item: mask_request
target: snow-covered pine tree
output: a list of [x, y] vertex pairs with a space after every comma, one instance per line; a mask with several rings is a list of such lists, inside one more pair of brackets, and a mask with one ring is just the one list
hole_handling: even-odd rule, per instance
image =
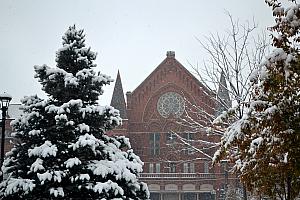
[[292, 1], [290, 8], [285, 8], [276, 0], [266, 0], [267, 4], [273, 8], [273, 14], [276, 18], [276, 25], [270, 29], [274, 32], [272, 36], [274, 50], [266, 59], [262, 64], [260, 70], [252, 77], [252, 96], [248, 106], [248, 110], [241, 120], [235, 122], [229, 126], [222, 139], [220, 149], [215, 153], [214, 160], [215, 162], [225, 158], [234, 162], [234, 169], [240, 176], [242, 182], [246, 185], [248, 189], [254, 192], [271, 197], [273, 199], [291, 200], [296, 198], [300, 192], [300, 81], [300, 57], [299, 46], [300, 38], [299, 34], [300, 24], [300, 5]]
[[109, 137], [105, 132], [120, 124], [119, 112], [112, 107], [97, 105], [98, 96], [103, 93], [102, 87], [112, 81], [111, 77], [93, 71], [96, 54], [85, 46], [85, 36], [83, 30], [77, 30], [75, 25], [68, 28], [63, 38], [63, 47], [58, 50], [56, 59], [57, 67], [51, 68], [45, 65], [41, 66], [35, 66], [36, 76], [42, 85], [42, 89], [48, 94], [49, 99], [43, 100], [35, 96], [26, 97], [21, 101], [24, 105], [24, 115], [12, 123], [15, 130], [16, 145], [7, 155], [2, 168], [8, 178], [1, 183], [1, 199], [149, 199], [149, 192], [145, 183], [138, 181], [138, 173], [142, 172], [142, 161], [133, 153], [128, 139], [124, 137]]

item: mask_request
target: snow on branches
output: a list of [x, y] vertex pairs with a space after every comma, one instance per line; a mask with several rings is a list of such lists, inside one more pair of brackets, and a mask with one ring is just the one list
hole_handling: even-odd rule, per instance
[[51, 68], [45, 65], [34, 67], [38, 79], [49, 98], [44, 100], [34, 96], [25, 97], [22, 101], [24, 111], [24, 115], [13, 121], [15, 141], [14, 147], [7, 155], [2, 168], [8, 179], [3, 181], [0, 185], [0, 199], [7, 199], [149, 199], [149, 192], [147, 186], [138, 180], [138, 173], [142, 172], [143, 161], [133, 153], [128, 139], [124, 137], [110, 137], [105, 133], [122, 123], [119, 111], [110, 106], [102, 106], [97, 103], [98, 98], [103, 92], [103, 86], [113, 81], [110, 77], [96, 72], [92, 68], [96, 66], [93, 62], [97, 55], [85, 46], [85, 36], [82, 30], [77, 30], [75, 26], [71, 26], [63, 37], [63, 47], [58, 50], [56, 58], [56, 68]]
[[272, 7], [276, 23], [270, 30], [274, 31], [272, 36], [274, 49], [270, 55], [266, 57], [265, 61], [261, 63], [259, 70], [251, 75], [251, 98], [247, 104], [247, 108], [242, 118], [230, 124], [221, 140], [221, 146], [214, 156], [214, 162], [218, 162], [222, 159], [226, 158], [230, 160], [234, 163], [234, 171], [239, 174], [243, 183], [251, 190], [271, 197], [291, 200], [298, 196], [300, 183], [298, 175], [300, 171], [297, 163], [300, 162], [299, 156], [300, 152], [297, 146], [300, 142], [299, 132], [300, 128], [300, 93], [298, 92], [300, 87], [300, 68], [299, 61], [300, 57], [299, 48], [300, 6], [294, 3], [288, 8], [284, 8], [277, 0], [267, 0], [268, 5]]

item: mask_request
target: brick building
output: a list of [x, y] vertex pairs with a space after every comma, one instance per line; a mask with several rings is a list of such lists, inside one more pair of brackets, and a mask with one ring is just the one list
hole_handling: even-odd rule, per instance
[[[157, 67], [134, 91], [126, 93], [126, 102], [124, 96], [120, 73], [118, 73], [111, 101], [111, 105], [120, 110], [121, 117], [123, 118], [123, 125], [108, 134], [125, 135], [130, 138], [131, 144], [136, 154], [139, 155], [144, 163], [144, 172], [140, 175], [140, 179], [148, 184], [151, 194], [151, 199], [156, 200], [209, 200], [222, 199], [222, 194], [226, 188], [227, 183], [236, 184], [236, 178], [228, 175], [226, 162], [223, 166], [211, 167], [211, 159], [214, 149], [204, 142], [212, 142], [217, 141], [221, 138], [208, 136], [204, 130], [200, 130], [196, 132], [183, 124], [181, 126], [178, 122], [186, 116], [186, 110], [193, 111], [193, 105], [200, 107], [206, 115], [214, 116], [222, 110], [222, 106], [216, 103], [215, 98], [216, 95], [210, 91], [204, 86], [183, 66], [175, 59], [175, 52], [169, 51], [166, 58]], [[6, 121], [6, 141], [5, 150], [8, 151], [11, 147], [10, 140], [12, 140], [10, 122], [17, 117], [21, 115], [22, 111], [20, 105], [16, 104], [11, 104], [8, 111], [8, 118]], [[218, 95], [225, 102], [230, 103], [229, 95], [224, 88], [227, 84], [221, 74], [220, 80], [223, 82], [218, 91], [222, 93]], [[190, 115], [205, 125], [206, 118], [190, 112]], [[195, 149], [185, 143], [191, 144], [198, 148]]]
[[[226, 171], [226, 166], [215, 167], [211, 167], [211, 156], [215, 150], [204, 141], [212, 142], [217, 141], [221, 138], [207, 136], [205, 130], [199, 130], [199, 132], [194, 132], [190, 127], [177, 123], [186, 116], [186, 110], [193, 110], [193, 105], [200, 107], [205, 114], [209, 116], [215, 115], [220, 107], [215, 100], [215, 94], [210, 91], [203, 85], [181, 64], [175, 58], [175, 52], [169, 51], [166, 58], [162, 62], [134, 91], [126, 93], [127, 102], [125, 100], [119, 71], [118, 73], [112, 98], [111, 105], [120, 110], [121, 117], [124, 119], [122, 126], [112, 132], [115, 134], [120, 134], [129, 137], [135, 153], [139, 155], [144, 163], [144, 171], [141, 175], [140, 178], [147, 183], [151, 193], [151, 199], [156, 200], [193, 200], [199, 199], [204, 200], [221, 199], [222, 192], [227, 182], [235, 179], [227, 175]], [[219, 89], [223, 94], [219, 95], [226, 102], [230, 102], [229, 96], [224, 89], [226, 82]], [[205, 124], [205, 117], [195, 115], [201, 123]], [[197, 150], [186, 144], [191, 144], [197, 147]]]
[[[5, 140], [4, 151], [5, 153], [9, 151], [12, 147], [13, 146], [11, 142], [13, 139], [12, 135], [11, 134], [13, 131], [11, 126], [10, 125], [11, 121], [15, 119], [20, 116], [23, 112], [21, 108], [21, 104], [10, 104], [8, 108], [7, 115], [5, 122]], [[0, 126], [0, 133], [2, 133], [2, 126]], [[0, 110], [0, 116], [2, 115]]]

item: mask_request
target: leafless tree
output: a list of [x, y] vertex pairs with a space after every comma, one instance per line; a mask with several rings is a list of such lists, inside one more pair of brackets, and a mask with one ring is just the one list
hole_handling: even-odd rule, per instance
[[[187, 100], [185, 102], [185, 115], [176, 122], [187, 129], [189, 133], [193, 133], [198, 136], [192, 139], [183, 137], [182, 133], [174, 132], [178, 142], [177, 151], [182, 151], [182, 149], [190, 149], [202, 155], [196, 159], [207, 159], [211, 161], [215, 150], [219, 147], [219, 142], [222, 135], [227, 126], [233, 121], [242, 118], [245, 107], [245, 102], [249, 100], [251, 74], [258, 70], [260, 64], [269, 48], [270, 45], [265, 32], [258, 33], [258, 27], [254, 20], [243, 24], [233, 18], [231, 14], [227, 12], [231, 27], [222, 35], [219, 33], [207, 35], [203, 41], [196, 37], [197, 40], [208, 55], [209, 58], [203, 62], [203, 65], [194, 65], [190, 63], [190, 65], [202, 84], [210, 91], [212, 100], [215, 101], [215, 109], [213, 113], [207, 112], [202, 106], [196, 105]], [[244, 190], [244, 200], [246, 195]]]
[[[231, 14], [227, 12], [227, 15], [230, 21], [230, 27], [223, 36], [219, 33], [209, 35], [205, 37], [205, 41], [196, 38], [209, 57], [201, 66], [190, 64], [194, 72], [204, 86], [213, 94], [211, 98], [215, 101], [215, 113], [209, 113], [201, 106], [195, 105], [187, 100], [185, 102], [185, 115], [178, 120], [179, 124], [188, 128], [189, 132], [205, 135], [218, 136], [222, 136], [225, 127], [233, 120], [240, 119], [243, 115], [245, 108], [245, 103], [249, 97], [250, 83], [251, 76], [258, 68], [266, 53], [269, 49], [270, 44], [266, 37], [266, 32], [257, 33], [258, 26], [254, 21], [241, 24], [238, 20], [234, 20]], [[189, 145], [191, 142], [179, 137], [185, 145]], [[201, 143], [212, 145], [219, 145], [205, 140]], [[197, 143], [198, 141], [192, 141]]]
[[[213, 94], [211, 97], [216, 104], [214, 113], [208, 113], [202, 106], [196, 105], [185, 99], [185, 114], [178, 121], [179, 124], [187, 128], [189, 132], [200, 134], [205, 136], [210, 135], [222, 136], [224, 129], [228, 124], [232, 120], [240, 119], [243, 115], [245, 103], [249, 97], [249, 82], [254, 71], [258, 70], [260, 64], [269, 48], [270, 44], [266, 37], [266, 32], [257, 33], [258, 26], [254, 21], [250, 23], [249, 21], [243, 24], [233, 18], [231, 14], [227, 12], [230, 23], [230, 29], [226, 30], [223, 36], [219, 33], [209, 35], [205, 37], [205, 41], [196, 38], [209, 57], [201, 66], [190, 64], [193, 71], [199, 79], [202, 84]], [[202, 143], [210, 146], [218, 145], [218, 143], [205, 140], [189, 141], [177, 134], [177, 138], [186, 145], [188, 145], [196, 151], [202, 150], [189, 144]], [[228, 98], [224, 98], [225, 95], [228, 94]], [[223, 81], [221, 77], [223, 75]]]

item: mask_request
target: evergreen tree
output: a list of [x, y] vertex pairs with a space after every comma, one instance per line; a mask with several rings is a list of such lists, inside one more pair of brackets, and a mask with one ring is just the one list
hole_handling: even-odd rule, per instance
[[294, 199], [299, 195], [300, 189], [300, 94], [300, 58], [299, 45], [300, 39], [299, 35], [300, 21], [300, 5], [294, 3], [287, 9], [282, 6], [281, 3], [275, 0], [266, 0], [267, 4], [273, 8], [273, 14], [276, 18], [276, 25], [270, 29], [273, 31], [273, 44], [274, 50], [266, 59], [257, 73], [253, 74], [252, 81], [252, 96], [248, 106], [248, 110], [241, 120], [238, 120], [229, 126], [221, 141], [221, 147], [215, 154], [214, 158], [215, 162], [225, 158], [229, 159], [234, 162], [234, 169], [240, 176], [242, 181], [250, 191], [256, 192], [262, 195], [266, 195], [274, 199], [284, 199], [289, 200]]
[[8, 179], [3, 181], [0, 186], [0, 195], [2, 199], [149, 199], [149, 194], [146, 184], [138, 181], [137, 176], [142, 170], [143, 162], [133, 153], [128, 139], [123, 136], [119, 137], [110, 137], [105, 133], [121, 123], [119, 111], [109, 106], [100, 106], [97, 102], [98, 98], [103, 92], [102, 87], [112, 82], [111, 77], [93, 71], [96, 54], [85, 46], [85, 36], [83, 30], [77, 30], [75, 25], [69, 28], [63, 37], [63, 47], [58, 50], [56, 57], [57, 67], [51, 68], [45, 65], [41, 66], [35, 66], [36, 77], [42, 85], [42, 89], [48, 94], [49, 99], [43, 100], [35, 96], [26, 97], [22, 100], [25, 114], [12, 123], [15, 130], [16, 145], [7, 155], [2, 168], [4, 173], [8, 175]]

